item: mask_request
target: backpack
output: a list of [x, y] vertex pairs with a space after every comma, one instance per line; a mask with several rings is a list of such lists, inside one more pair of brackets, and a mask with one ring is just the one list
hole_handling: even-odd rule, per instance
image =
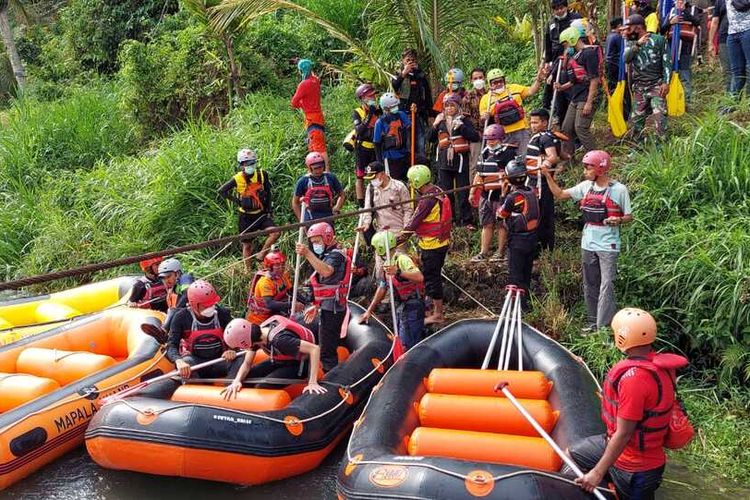
[[522, 106], [516, 102], [512, 95], [508, 95], [507, 97], [495, 103], [494, 114], [496, 124], [497, 123], [504, 126], [510, 126], [524, 119], [525, 117], [525, 112]]
[[387, 124], [388, 128], [382, 139], [382, 145], [384, 150], [401, 149], [405, 146], [404, 133], [404, 125], [399, 115], [399, 117], [391, 121]]

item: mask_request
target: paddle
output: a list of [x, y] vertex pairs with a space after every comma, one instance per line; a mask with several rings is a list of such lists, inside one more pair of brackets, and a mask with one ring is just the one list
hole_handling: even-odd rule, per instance
[[[576, 475], [579, 478], [584, 477], [583, 473], [574, 461], [563, 452], [563, 451], [540, 425], [528, 412], [513, 395], [508, 388], [509, 382], [500, 382], [494, 388], [495, 392], [502, 392], [508, 400], [522, 415], [539, 434], [552, 448], [555, 452], [562, 460]], [[603, 494], [597, 489], [592, 492], [596, 498], [602, 500], [606, 500]]]
[[521, 326], [521, 316], [520, 312], [521, 298], [523, 292], [522, 288], [514, 287], [515, 297], [511, 309], [506, 317], [506, 322], [504, 328], [504, 334], [502, 339], [497, 368], [499, 370], [507, 370], [509, 366], [510, 356], [512, 347], [513, 329]]
[[[257, 378], [247, 378], [241, 381], [244, 384], [260, 384], [285, 385], [283, 386], [303, 383], [307, 384], [307, 379], [276, 378], [270, 377], [261, 377]], [[208, 378], [204, 379], [200, 378], [198, 379], [190, 379], [188, 384], [231, 384], [235, 379], [227, 378]], [[173, 379], [182, 379], [179, 377], [173, 377]]]
[[[163, 375], [146, 380], [132, 387], [120, 392], [101, 399], [99, 403], [100, 407], [116, 402], [133, 395], [139, 392], [143, 389], [157, 382], [168, 379], [179, 375], [179, 370], [176, 369]], [[216, 364], [225, 360], [222, 356], [214, 359], [189, 367], [191, 372]], [[243, 350], [237, 353], [237, 357], [244, 356], [248, 352]]]
[[[299, 282], [299, 276], [301, 265], [301, 256], [296, 253], [295, 269], [291, 307], [294, 311], [297, 302], [297, 298]], [[305, 216], [306, 205], [303, 201], [301, 205], [299, 222], [303, 224]], [[304, 230], [304, 225], [299, 230], [297, 243], [300, 244], [302, 243], [305, 231]]]
[[491, 341], [482, 364], [481, 369], [483, 370], [488, 368], [490, 359], [494, 350], [501, 325], [504, 322], [506, 326], [503, 330], [503, 343], [504, 343], [507, 330], [507, 321], [504, 321], [509, 310], [514, 286], [509, 284], [506, 288], [507, 291], [505, 299], [492, 336]]
[[[667, 101], [667, 115], [675, 117], [682, 116], [685, 112], [685, 98], [684, 89], [679, 76], [679, 60], [681, 48], [680, 32], [681, 28], [680, 23], [676, 23], [673, 28], [672, 37], [672, 47], [671, 47], [673, 63], [672, 72], [668, 92], [666, 97]], [[681, 9], [676, 9], [677, 16], [681, 16]]]
[[413, 166], [415, 163], [415, 157], [416, 153], [415, 149], [416, 145], [416, 104], [412, 103], [410, 107], [411, 117], [411, 128], [410, 132], [411, 134], [410, 163]]
[[[396, 312], [393, 281], [388, 277], [386, 276], [389, 286], [389, 299], [392, 319], [394, 336], [394, 341], [393, 358], [395, 363], [404, 353], [403, 345], [400, 340], [398, 329], [398, 325], [396, 316]], [[391, 262], [390, 243], [389, 238], [386, 238], [386, 262], [390, 264]]]
[[624, 53], [625, 45], [623, 42], [618, 64], [618, 80], [615, 88], [608, 100], [608, 122], [614, 136], [618, 138], [623, 136], [627, 131], [627, 124], [624, 117], [624, 100], [626, 88], [625, 75], [625, 68]]
[[[356, 260], [358, 256], [359, 248], [362, 231], [356, 231], [355, 240], [351, 261], [352, 268], [356, 267]], [[351, 292], [354, 274], [353, 272], [350, 272], [346, 298], [349, 299]], [[364, 214], [360, 214], [358, 220], [357, 228], [362, 227]]]

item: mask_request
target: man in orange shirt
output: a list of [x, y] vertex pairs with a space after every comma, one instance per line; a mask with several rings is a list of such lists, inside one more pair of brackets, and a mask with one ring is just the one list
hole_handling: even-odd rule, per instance
[[247, 303], [247, 320], [258, 326], [273, 315], [281, 315], [288, 316], [290, 312], [290, 302], [289, 298], [292, 288], [289, 276], [285, 269], [286, 257], [280, 250], [271, 250], [263, 259], [265, 269], [257, 272], [250, 287]]
[[309, 152], [319, 152], [325, 159], [327, 172], [329, 169], [329, 165], [326, 147], [325, 134], [325, 123], [322, 111], [320, 78], [312, 72], [313, 62], [308, 59], [300, 59], [296, 65], [302, 78], [291, 101], [291, 106], [304, 112], [304, 125], [307, 136], [306, 140]]

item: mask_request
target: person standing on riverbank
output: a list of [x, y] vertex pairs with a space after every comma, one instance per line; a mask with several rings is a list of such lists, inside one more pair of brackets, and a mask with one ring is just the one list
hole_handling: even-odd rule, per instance
[[587, 315], [587, 323], [584, 332], [608, 326], [616, 312], [615, 283], [618, 256], [621, 249], [620, 226], [633, 220], [630, 198], [627, 187], [610, 177], [611, 157], [606, 151], [592, 151], [583, 156], [584, 175], [585, 180], [572, 188], [562, 189], [557, 183], [548, 167], [542, 164], [541, 168], [550, 189], [555, 198], [560, 200], [571, 199], [580, 203], [584, 224], [581, 246], [582, 252], [583, 284]]
[[306, 140], [308, 152], [316, 152], [324, 156], [326, 172], [329, 168], [325, 134], [325, 122], [322, 110], [321, 99], [321, 86], [320, 79], [313, 71], [313, 62], [308, 59], [300, 59], [296, 65], [302, 78], [291, 101], [291, 107], [302, 110], [304, 117], [304, 125], [306, 132]]

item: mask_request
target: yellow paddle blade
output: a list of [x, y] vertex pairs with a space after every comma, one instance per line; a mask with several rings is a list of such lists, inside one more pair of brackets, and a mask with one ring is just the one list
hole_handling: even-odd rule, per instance
[[684, 89], [678, 74], [677, 72], [673, 72], [671, 78], [668, 93], [666, 98], [667, 102], [667, 115], [675, 117], [682, 116], [685, 112], [685, 98]]
[[618, 138], [623, 136], [627, 131], [627, 124], [624, 118], [623, 107], [625, 88], [625, 82], [620, 80], [608, 100], [608, 122], [614, 136]]

